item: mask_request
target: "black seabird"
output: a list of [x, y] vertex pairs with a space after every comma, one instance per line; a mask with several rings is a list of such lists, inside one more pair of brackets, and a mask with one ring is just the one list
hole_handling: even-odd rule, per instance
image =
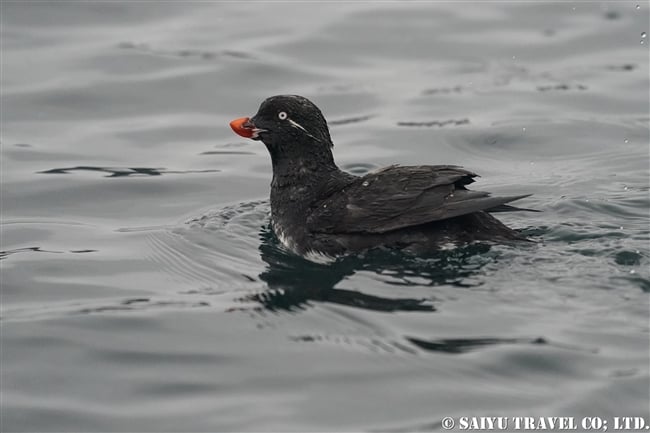
[[319, 109], [308, 99], [294, 95], [282, 95], [267, 98], [253, 117], [235, 119], [229, 124], [238, 135], [263, 142], [270, 153], [273, 171], [270, 199], [272, 228], [279, 239], [289, 250], [315, 262], [351, 253], [358, 253], [374, 248], [396, 248], [417, 254], [476, 241], [507, 242], [526, 239], [492, 216], [488, 212], [521, 210], [506, 204], [529, 195], [494, 197], [487, 192], [473, 191], [466, 188], [477, 175], [460, 167], [450, 165], [390, 166], [359, 176], [342, 171], [335, 164], [331, 150], [333, 145], [325, 118]]

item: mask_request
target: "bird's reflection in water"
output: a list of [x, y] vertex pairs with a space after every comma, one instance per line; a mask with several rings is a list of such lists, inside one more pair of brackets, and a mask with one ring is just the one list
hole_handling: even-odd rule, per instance
[[259, 302], [267, 310], [296, 310], [306, 308], [311, 301], [331, 303], [384, 312], [399, 311], [409, 311], [432, 312], [437, 310], [429, 298], [389, 298], [368, 294], [358, 290], [335, 288], [338, 283], [359, 271], [373, 272], [386, 277], [386, 283], [398, 285], [434, 286], [443, 284], [460, 286], [467, 285], [464, 281], [487, 263], [495, 259], [488, 244], [475, 244], [457, 248], [453, 250], [437, 252], [426, 257], [416, 257], [397, 251], [373, 251], [361, 256], [352, 256], [341, 258], [330, 264], [320, 264], [311, 262], [284, 250], [269, 227], [263, 227], [260, 233], [261, 242], [260, 249], [262, 259], [268, 264], [267, 269], [258, 276], [268, 284], [269, 290], [252, 296], [252, 300]]

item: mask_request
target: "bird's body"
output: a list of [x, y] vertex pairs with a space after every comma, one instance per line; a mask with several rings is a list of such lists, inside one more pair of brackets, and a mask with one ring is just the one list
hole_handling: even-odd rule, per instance
[[494, 197], [485, 192], [467, 190], [466, 185], [472, 183], [477, 175], [460, 167], [445, 165], [400, 166], [393, 165], [357, 177], [339, 169], [334, 162], [331, 150], [332, 144], [324, 117], [318, 108], [305, 98], [297, 96], [278, 96], [266, 99], [253, 119], [243, 118], [230, 123], [238, 134], [263, 141], [270, 152], [273, 166], [273, 179], [271, 185], [271, 221], [274, 232], [286, 247], [297, 254], [316, 260], [365, 251], [374, 248], [391, 248], [420, 253], [479, 240], [503, 242], [525, 239], [488, 213], [518, 209], [505, 204], [526, 196]]

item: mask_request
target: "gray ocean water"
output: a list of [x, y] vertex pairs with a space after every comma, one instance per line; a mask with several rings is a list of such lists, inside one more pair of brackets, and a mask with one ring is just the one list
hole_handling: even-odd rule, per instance
[[[650, 199], [649, 194], [649, 4], [645, 2], [71, 2], [2, 1], [1, 8], [1, 373], [1, 430], [6, 431], [400, 431], [440, 429], [444, 416], [642, 416], [649, 420]], [[458, 164], [482, 175], [476, 188], [506, 194], [535, 194], [517, 203], [543, 212], [503, 214], [500, 219], [538, 241], [528, 246], [473, 245], [446, 250], [426, 258], [389, 254], [344, 259], [330, 266], [311, 264], [284, 251], [268, 228], [270, 161], [263, 144], [236, 137], [227, 125], [231, 119], [254, 114], [263, 98], [284, 92], [312, 98], [330, 121], [336, 161], [356, 174], [389, 164]]]

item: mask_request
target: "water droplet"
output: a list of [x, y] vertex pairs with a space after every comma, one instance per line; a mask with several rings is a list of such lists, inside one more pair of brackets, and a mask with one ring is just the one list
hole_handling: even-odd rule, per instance
[[512, 58], [514, 61], [516, 58], [516, 56], [513, 55]]
[[629, 143], [629, 141], [626, 137], [626, 139], [624, 139], [624, 143]]
[[327, 204], [325, 204], [324, 203], [323, 208], [327, 208]]
[[628, 187], [626, 186], [624, 186], [624, 190], [627, 191], [628, 189]]
[[636, 272], [633, 268], [631, 271], [630, 269], [630, 274], [635, 274]]
[[635, 250], [635, 253], [638, 254], [641, 252], [639, 250]]
[[585, 202], [589, 202], [591, 200], [587, 199], [586, 198]]
[[369, 182], [367, 181], [365, 181], [361, 184], [365, 187], [369, 185]]
[[532, 160], [530, 163], [530, 165], [534, 165], [535, 164]]
[[576, 9], [576, 7], [572, 7], [572, 10], [575, 11]]
[[524, 126], [522, 129], [523, 132], [526, 132], [526, 128]]
[[645, 40], [642, 39], [640, 42], [641, 45], [644, 45], [645, 44]]
[[620, 225], [619, 230], [623, 230], [623, 226], [621, 226]]
[[636, 5], [636, 9], [639, 10], [640, 10], [640, 5]]
[[647, 37], [647, 33], [646, 32], [642, 32], [641, 34], [641, 38], [644, 39]]

